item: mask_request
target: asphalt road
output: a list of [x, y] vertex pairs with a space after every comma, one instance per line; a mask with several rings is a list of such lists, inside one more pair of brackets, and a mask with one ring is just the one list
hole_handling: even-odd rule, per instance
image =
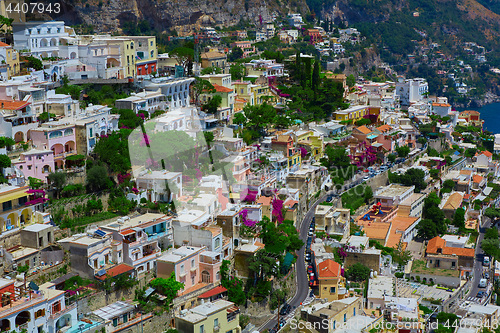
[[[294, 310], [299, 307], [303, 301], [307, 298], [310, 290], [306, 272], [305, 257], [305, 249], [310, 225], [314, 216], [316, 206], [320, 203], [324, 202], [330, 192], [317, 199], [304, 216], [299, 229], [300, 235], [300, 239], [304, 242], [304, 246], [297, 253], [298, 256], [296, 264], [296, 272], [297, 286], [296, 293], [288, 303]], [[263, 332], [267, 329], [273, 328], [278, 322], [278, 316], [276, 315], [258, 329], [259, 332]]]
[[476, 255], [474, 263], [474, 267], [473, 280], [471, 290], [469, 295], [472, 297], [476, 297], [478, 291], [482, 290], [486, 290], [486, 288], [479, 288], [479, 282], [482, 277], [483, 269], [483, 259], [484, 253], [481, 247], [482, 242], [484, 238], [484, 234], [491, 226], [491, 220], [483, 224], [485, 225], [480, 225], [479, 232], [475, 254]]

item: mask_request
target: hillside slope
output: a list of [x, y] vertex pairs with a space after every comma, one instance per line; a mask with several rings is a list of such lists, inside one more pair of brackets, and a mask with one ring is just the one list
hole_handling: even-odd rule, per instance
[[[183, 26], [202, 22], [199, 20], [215, 24], [234, 25], [243, 20], [247, 20], [253, 23], [259, 22], [261, 17], [264, 21], [275, 15], [286, 15], [291, 12], [300, 12], [304, 14], [308, 12], [308, 8], [304, 0], [125, 0], [61, 0], [64, 9], [62, 15], [57, 15], [38, 17], [44, 19], [63, 19], [69, 24], [79, 24], [83, 23], [92, 25], [97, 32], [117, 32], [125, 22], [146, 20], [158, 31], [168, 30], [175, 26]], [[44, 2], [52, 2], [55, 0], [44, 0]]]
[[419, 41], [425, 40], [439, 43], [451, 50], [458, 46], [460, 42], [474, 42], [486, 47], [489, 51], [498, 52], [500, 44], [500, 15], [485, 7], [480, 1], [494, 8], [500, 7], [500, 2], [496, 0], [339, 0], [335, 1], [329, 0], [324, 1], [325, 6], [318, 5], [318, 0], [308, 0], [308, 5], [314, 6], [313, 12], [320, 10], [321, 17], [333, 19], [337, 23], [343, 22], [350, 26], [356, 26], [368, 36], [374, 37], [381, 45], [394, 53], [403, 55], [411, 53], [415, 47], [412, 40]]

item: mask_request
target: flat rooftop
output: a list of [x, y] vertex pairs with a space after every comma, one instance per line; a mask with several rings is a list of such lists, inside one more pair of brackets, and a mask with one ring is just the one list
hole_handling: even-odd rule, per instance
[[368, 299], [371, 298], [375, 298], [382, 299], [386, 296], [393, 296], [394, 291], [393, 286], [394, 277], [382, 276], [376, 276], [378, 277], [369, 279], [368, 295]]

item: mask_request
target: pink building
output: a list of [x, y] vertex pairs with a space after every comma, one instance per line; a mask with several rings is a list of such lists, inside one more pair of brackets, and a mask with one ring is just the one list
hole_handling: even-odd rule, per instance
[[54, 161], [56, 169], [66, 168], [66, 157], [77, 154], [76, 147], [75, 125], [73, 124], [57, 122], [44, 123], [44, 124], [38, 128], [31, 131], [31, 137], [33, 145], [38, 149], [43, 150], [52, 150], [54, 155]]
[[242, 49], [243, 51], [243, 58], [245, 58], [252, 54], [256, 52], [255, 47], [250, 41], [237, 41], [233, 43], [232, 42], [231, 47], [238, 47]]
[[199, 282], [206, 283], [219, 283], [221, 278], [220, 273], [220, 269], [222, 262], [222, 254], [219, 252], [208, 251], [200, 252], [200, 259], [199, 268], [201, 276], [201, 281]]
[[12, 161], [13, 166], [17, 167], [24, 175], [26, 179], [29, 177], [33, 177], [41, 180], [47, 183], [47, 176], [55, 170], [55, 166], [54, 155], [52, 150], [44, 150], [32, 149], [29, 151], [21, 153], [19, 158]]
[[[202, 281], [200, 269], [200, 254], [203, 252], [207, 252], [204, 247], [183, 246], [177, 249], [170, 250], [156, 260], [156, 276], [159, 278], [169, 278], [174, 271], [177, 282], [178, 281], [184, 283], [184, 289], [178, 292], [181, 294], [189, 292], [191, 288], [195, 286]], [[204, 256], [204, 261], [207, 261], [204, 266], [204, 270], [212, 270], [208, 268], [210, 264], [214, 266], [209, 259]]]

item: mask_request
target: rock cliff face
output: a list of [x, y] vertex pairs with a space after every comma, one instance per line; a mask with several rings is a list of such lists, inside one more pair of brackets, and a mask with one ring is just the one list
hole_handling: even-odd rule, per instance
[[[176, 26], [186, 26], [205, 23], [225, 25], [234, 25], [244, 19], [258, 24], [261, 18], [265, 21], [275, 15], [284, 15], [297, 12], [305, 14], [309, 11], [305, 0], [61, 0], [63, 10], [60, 15], [46, 15], [37, 19], [63, 19], [69, 24], [91, 24], [97, 32], [118, 32], [124, 22], [147, 20], [156, 30], [164, 31]], [[52, 2], [52, 0], [45, 0], [45, 2]]]

